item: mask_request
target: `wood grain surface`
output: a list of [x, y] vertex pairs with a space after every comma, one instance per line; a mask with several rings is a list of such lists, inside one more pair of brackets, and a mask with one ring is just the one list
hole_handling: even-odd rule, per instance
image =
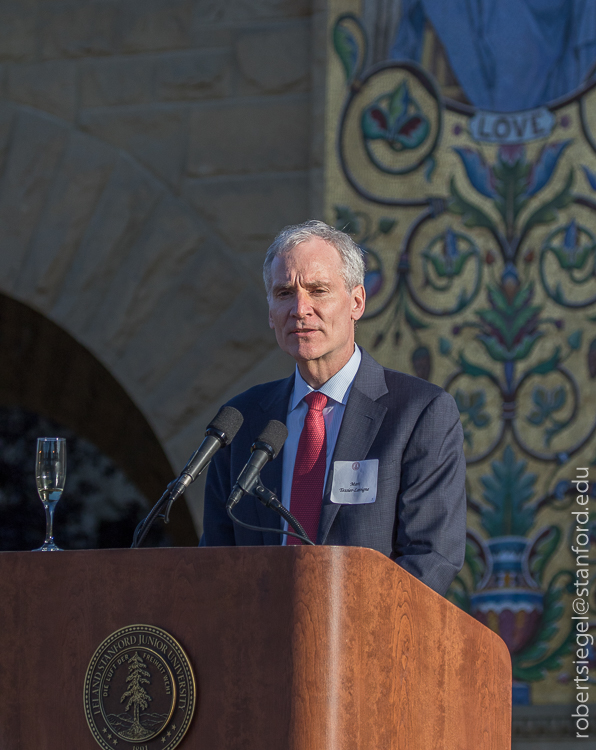
[[88, 663], [100, 643], [117, 629], [139, 623], [163, 628], [182, 644], [194, 668], [197, 685], [197, 707], [191, 726], [179, 747], [200, 750], [506, 750], [510, 747], [511, 669], [508, 651], [501, 639], [377, 552], [352, 547], [271, 548], [115, 550], [50, 553], [0, 553], [0, 744], [3, 750], [93, 750], [98, 747], [86, 724], [83, 708], [83, 682]]

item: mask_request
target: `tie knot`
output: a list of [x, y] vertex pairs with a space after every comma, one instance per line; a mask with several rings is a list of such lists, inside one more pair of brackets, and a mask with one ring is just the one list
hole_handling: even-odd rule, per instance
[[304, 397], [304, 401], [308, 404], [309, 410], [312, 410], [322, 412], [326, 405], [328, 400], [326, 395], [322, 393], [317, 391], [313, 391], [308, 394]]

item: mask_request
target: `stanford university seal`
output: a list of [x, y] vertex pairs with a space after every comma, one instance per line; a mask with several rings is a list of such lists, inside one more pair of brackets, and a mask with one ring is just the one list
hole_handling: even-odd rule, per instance
[[84, 684], [84, 706], [87, 722], [95, 739], [104, 750], [148, 750], [159, 747], [163, 750], [173, 750], [181, 741], [189, 726], [195, 707], [195, 682], [190, 662], [178, 642], [162, 629], [147, 625], [131, 625], [114, 632], [100, 644], [89, 663]]

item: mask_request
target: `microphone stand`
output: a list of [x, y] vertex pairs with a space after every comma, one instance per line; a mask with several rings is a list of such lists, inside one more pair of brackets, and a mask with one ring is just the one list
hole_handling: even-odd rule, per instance
[[[177, 478], [168, 484], [166, 490], [148, 514], [137, 526], [134, 533], [131, 548], [139, 548], [142, 544], [155, 520], [159, 517], [163, 518], [165, 524], [169, 523], [169, 512], [173, 503], [176, 498], [173, 491], [180, 478]], [[167, 505], [165, 512], [161, 513], [165, 505]]]

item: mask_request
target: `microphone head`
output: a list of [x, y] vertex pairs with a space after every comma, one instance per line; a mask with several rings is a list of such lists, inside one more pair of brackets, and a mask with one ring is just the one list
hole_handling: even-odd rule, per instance
[[270, 420], [255, 442], [256, 443], [265, 443], [272, 449], [273, 453], [272, 459], [276, 458], [284, 443], [288, 435], [288, 431], [286, 425], [276, 420]]
[[234, 439], [244, 420], [242, 415], [236, 408], [229, 406], [223, 406], [212, 421], [207, 428], [206, 434], [213, 430], [217, 431], [219, 437], [226, 446]]

